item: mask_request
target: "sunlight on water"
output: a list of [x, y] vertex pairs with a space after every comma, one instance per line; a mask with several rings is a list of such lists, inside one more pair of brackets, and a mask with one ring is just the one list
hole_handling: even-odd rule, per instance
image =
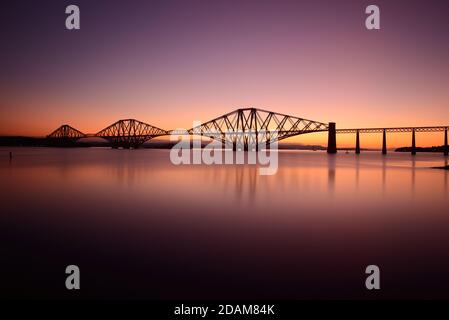
[[[383, 156], [377, 152], [366, 152], [359, 155], [340, 153], [332, 157], [323, 152], [279, 151], [279, 170], [274, 176], [261, 176], [254, 165], [174, 165], [169, 162], [169, 150], [143, 150], [2, 148], [0, 152], [0, 167], [3, 240], [15, 244], [9, 249], [11, 257], [23, 252], [5, 268], [17, 282], [28, 281], [14, 262], [27, 263], [37, 252], [47, 259], [39, 259], [39, 269], [55, 267], [72, 255], [94, 270], [105, 270], [102, 260], [112, 261], [128, 273], [128, 278], [114, 269], [109, 271], [117, 278], [117, 291], [109, 290], [106, 294], [112, 296], [124, 296], [133, 273], [139, 280], [137, 296], [164, 297], [281, 297], [292, 298], [316, 296], [333, 297], [356, 297], [361, 295], [356, 286], [349, 284], [360, 276], [354, 270], [375, 262], [389, 269], [390, 281], [402, 283], [401, 270], [406, 265], [410, 274], [418, 277], [429, 272], [435, 275], [449, 265], [448, 171], [430, 168], [448, 163], [441, 154], [421, 154], [415, 155], [393, 153]], [[440, 297], [448, 294], [448, 289], [434, 290], [431, 277], [427, 284], [419, 283], [410, 291], [402, 292], [399, 297], [428, 295]], [[341, 277], [334, 279], [324, 271], [331, 265], [338, 271]], [[89, 292], [93, 296], [106, 293], [99, 287]], [[386, 296], [399, 296], [396, 291], [383, 290]], [[142, 288], [150, 284], [156, 291], [147, 292]], [[323, 287], [325, 291], [314, 291], [314, 286]], [[269, 293], [262, 290], [265, 285], [271, 288]], [[11, 161], [8, 155], [11, 149], [14, 155]], [[342, 287], [347, 288], [345, 292], [337, 291]], [[232, 285], [227, 279], [238, 281]], [[214, 284], [222, 286], [217, 290]]]

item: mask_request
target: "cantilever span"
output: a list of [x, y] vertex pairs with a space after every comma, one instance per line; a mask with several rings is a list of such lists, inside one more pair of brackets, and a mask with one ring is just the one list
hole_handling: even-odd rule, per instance
[[71, 125], [64, 124], [55, 130], [46, 137], [50, 145], [55, 146], [61, 147], [66, 146], [71, 146], [75, 145], [76, 141], [82, 138], [88, 137], [87, 135], [80, 131], [70, 126]]
[[66, 125], [62, 125], [47, 136], [47, 138], [62, 139], [78, 139], [86, 137], [86, 134], [85, 134], [69, 125], [65, 124]]
[[[241, 108], [211, 120], [188, 130], [187, 134], [205, 136], [220, 141], [224, 147], [228, 146], [236, 150], [241, 149], [246, 150], [253, 149], [258, 150], [260, 146], [267, 146], [273, 142], [282, 140], [295, 135], [324, 131], [328, 131], [328, 125], [320, 122], [255, 108]], [[180, 132], [174, 131], [169, 131], [175, 134]]]
[[95, 134], [95, 136], [103, 138], [109, 141], [113, 147], [137, 148], [146, 141], [158, 136], [167, 135], [167, 131], [134, 119], [124, 119], [116, 122]]

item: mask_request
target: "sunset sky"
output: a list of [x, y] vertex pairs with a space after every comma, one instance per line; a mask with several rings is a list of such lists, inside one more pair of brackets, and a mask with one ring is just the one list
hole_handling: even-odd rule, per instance
[[[67, 123], [86, 133], [94, 133], [121, 118], [135, 118], [165, 129], [181, 127], [190, 128], [193, 120], [206, 121], [240, 107], [256, 107], [324, 122], [335, 121], [338, 128], [449, 125], [449, 1], [346, 1], [226, 0], [94, 1], [90, 0], [62, 1], [22, 1], [18, 0], [1, 9], [0, 92], [0, 135], [21, 135], [44, 136], [63, 123]], [[70, 4], [78, 4], [81, 11], [81, 31], [65, 30], [65, 7]], [[381, 31], [368, 31], [365, 27], [365, 7], [376, 3], [381, 9]], [[418, 145], [442, 144], [442, 134], [418, 135]], [[362, 147], [376, 147], [380, 145], [380, 135], [362, 136]], [[288, 141], [310, 143], [325, 143], [323, 135], [293, 138]], [[409, 135], [391, 135], [391, 145], [409, 144]], [[353, 143], [354, 138], [350, 135], [342, 138], [342, 145]]]

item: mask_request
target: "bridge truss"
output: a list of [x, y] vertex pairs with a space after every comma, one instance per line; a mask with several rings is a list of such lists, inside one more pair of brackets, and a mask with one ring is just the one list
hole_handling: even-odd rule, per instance
[[47, 138], [54, 139], [78, 139], [86, 137], [86, 134], [85, 134], [69, 125], [61, 125], [61, 126], [48, 135]]
[[[279, 141], [297, 135], [315, 132], [328, 131], [328, 125], [320, 122], [255, 108], [242, 108], [229, 113], [192, 128], [188, 132], [189, 134], [205, 136], [220, 141], [225, 146], [232, 146], [234, 150], [241, 149], [247, 150], [252, 149], [257, 149], [262, 145], [266, 146], [276, 141]], [[172, 130], [171, 133], [177, 133]]]
[[158, 136], [167, 135], [167, 131], [140, 121], [133, 119], [124, 119], [116, 122], [95, 134], [94, 136], [103, 138], [109, 141], [113, 147], [137, 148], [146, 141]]

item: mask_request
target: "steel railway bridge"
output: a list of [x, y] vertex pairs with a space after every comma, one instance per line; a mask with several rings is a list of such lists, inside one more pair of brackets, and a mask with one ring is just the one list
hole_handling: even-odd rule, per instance
[[346, 134], [355, 133], [356, 136], [355, 151], [356, 154], [360, 154], [360, 133], [382, 133], [382, 154], [387, 154], [387, 132], [398, 133], [411, 132], [411, 154], [416, 156], [416, 132], [444, 132], [444, 148], [443, 152], [446, 157], [449, 153], [448, 144], [448, 130], [449, 126], [429, 126], [427, 127], [403, 127], [381, 128], [369, 128], [347, 129], [339, 129], [335, 132], [341, 134]]
[[415, 132], [444, 132], [444, 154], [448, 155], [448, 148], [447, 133], [449, 126], [417, 127], [373, 128], [336, 129], [336, 123], [325, 123], [255, 108], [241, 108], [201, 124], [188, 130], [165, 130], [134, 119], [128, 119], [120, 120], [94, 134], [86, 134], [68, 125], [63, 125], [48, 135], [47, 139], [51, 145], [60, 146], [72, 145], [78, 140], [83, 138], [94, 137], [102, 138], [108, 141], [113, 148], [138, 148], [145, 142], [154, 138], [166, 135], [196, 135], [210, 138], [222, 142], [222, 148], [231, 148], [235, 151], [258, 150], [263, 147], [268, 148], [273, 143], [297, 135], [319, 132], [328, 132], [328, 140], [327, 153], [337, 153], [336, 134], [356, 134], [355, 153], [360, 154], [360, 133], [383, 133], [382, 153], [387, 154], [387, 145], [386, 140], [387, 132], [412, 132], [412, 141], [411, 154], [416, 154]]

